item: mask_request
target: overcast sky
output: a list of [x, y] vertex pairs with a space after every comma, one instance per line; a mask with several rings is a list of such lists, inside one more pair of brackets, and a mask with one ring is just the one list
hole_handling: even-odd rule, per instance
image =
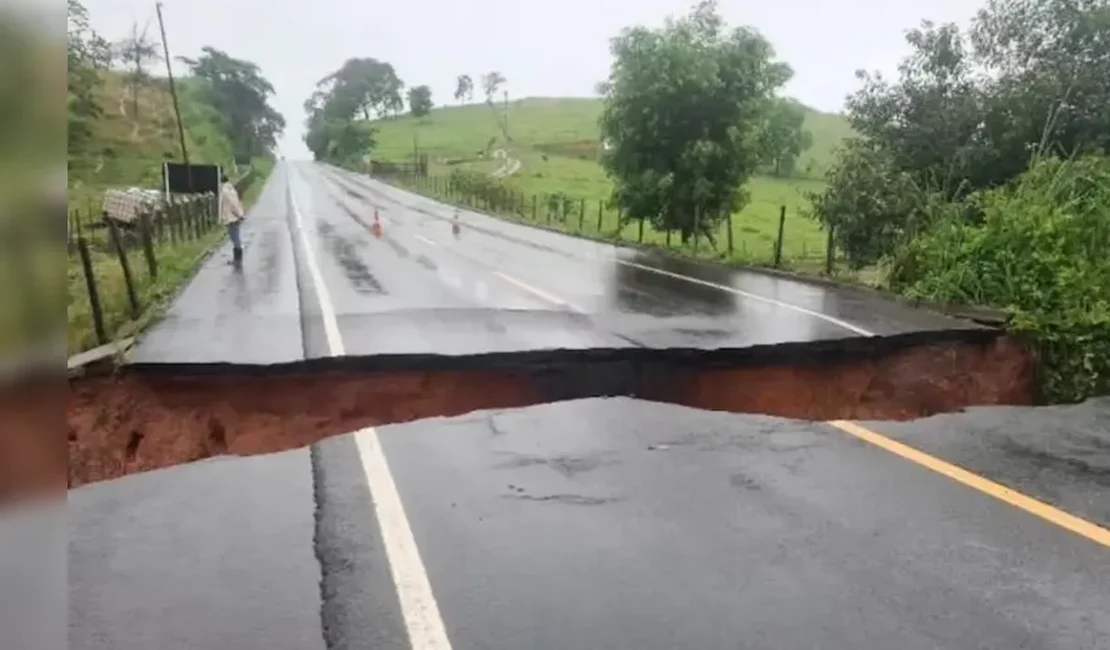
[[[302, 105], [317, 81], [352, 57], [371, 57], [390, 62], [407, 85], [429, 84], [437, 103], [451, 102], [456, 75], [468, 72], [476, 81], [482, 73], [496, 69], [505, 75], [510, 96], [592, 96], [594, 84], [608, 75], [610, 38], [629, 25], [660, 26], [666, 16], [687, 12], [692, 0], [401, 0], [389, 2], [361, 0], [165, 0], [163, 9], [171, 55], [194, 55], [207, 44], [258, 64], [277, 91], [272, 105], [284, 115], [289, 125], [279, 147], [290, 158], [310, 157], [302, 141], [304, 114]], [[846, 95], [858, 86], [854, 71], [861, 68], [891, 72], [907, 49], [901, 34], [924, 19], [965, 23], [982, 2], [971, 0], [719, 0], [721, 11], [730, 25], [749, 25], [758, 28], [796, 72], [785, 93], [821, 110], [840, 111]], [[133, 22], [150, 26], [150, 36], [158, 37], [154, 3], [146, 0], [85, 0], [95, 28], [112, 41], [127, 35]]]

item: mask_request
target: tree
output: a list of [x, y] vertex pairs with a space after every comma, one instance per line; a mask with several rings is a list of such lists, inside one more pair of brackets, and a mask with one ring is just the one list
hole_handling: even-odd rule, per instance
[[463, 99], [470, 100], [473, 96], [473, 83], [469, 75], [464, 74], [458, 76], [456, 90], [454, 94], [454, 98], [461, 103], [465, 100]]
[[[872, 263], [919, 231], [923, 212], [908, 200], [892, 200], [888, 189], [862, 203], [840, 200], [884, 187], [901, 187], [928, 202], [958, 201], [976, 191], [1003, 186], [1024, 172], [1035, 153], [1069, 156], [1084, 152], [1110, 153], [1110, 50], [1110, 3], [1106, 0], [991, 0], [976, 16], [967, 35], [951, 24], [937, 26], [927, 21], [905, 36], [913, 51], [901, 63], [896, 82], [859, 72], [864, 84], [848, 101], [848, 121], [885, 164], [863, 166], [851, 150], [829, 174], [830, 184], [816, 202], [814, 215], [834, 230], [838, 244], [856, 267]], [[859, 212], [860, 205], [871, 205], [875, 212]], [[975, 209], [968, 210], [967, 219], [979, 219]]]
[[492, 71], [482, 76], [482, 84], [487, 103], [493, 104], [495, 93], [506, 81], [505, 77], [500, 72]]
[[797, 158], [812, 145], [812, 134], [804, 128], [806, 109], [795, 100], [781, 99], [773, 103], [767, 113], [760, 137], [764, 153], [764, 164], [769, 165], [774, 175], [780, 177], [791, 176], [794, 172]]
[[90, 123], [102, 114], [102, 108], [97, 100], [95, 91], [102, 84], [101, 73], [110, 63], [111, 56], [109, 44], [91, 28], [86, 8], [77, 0], [68, 0], [67, 33], [68, 151], [74, 153], [80, 151], [91, 135]]
[[679, 230], [684, 242], [698, 230], [710, 237], [720, 219], [748, 202], [743, 186], [764, 158], [758, 140], [765, 113], [777, 90], [792, 76], [789, 67], [775, 60], [771, 45], [751, 27], [726, 30], [713, 1], [701, 1], [685, 18], [668, 20], [662, 29], [629, 28], [612, 41], [613, 64], [607, 81], [599, 87], [606, 91], [600, 123], [602, 139], [611, 144], [601, 160], [614, 185], [612, 201], [621, 208], [626, 221], [648, 220], [659, 230]]
[[201, 56], [195, 59], [181, 58], [203, 84], [203, 91], [209, 103], [216, 108], [223, 120], [223, 127], [233, 145], [235, 158], [240, 159], [270, 154], [276, 146], [277, 139], [285, 129], [284, 117], [269, 105], [269, 100], [274, 91], [270, 82], [263, 77], [258, 66], [251, 62], [235, 58], [222, 51], [212, 47], [203, 47]]
[[502, 134], [507, 142], [511, 141], [508, 129], [508, 115], [499, 111], [495, 104], [495, 95], [497, 91], [507, 80], [500, 72], [492, 71], [482, 76], [482, 83], [486, 101], [493, 115], [495, 121]]
[[307, 146], [313, 153], [316, 160], [350, 164], [356, 162], [376, 145], [373, 136], [374, 130], [370, 124], [351, 120], [333, 119], [318, 116], [309, 119], [304, 139]]
[[115, 43], [115, 54], [127, 68], [124, 79], [132, 94], [132, 113], [131, 117], [134, 121], [139, 119], [139, 106], [140, 90], [149, 85], [152, 78], [147, 66], [161, 59], [158, 50], [158, 45], [148, 37], [146, 28], [140, 31], [137, 23], [133, 23], [130, 36]]
[[422, 117], [429, 114], [433, 106], [430, 87], [426, 85], [421, 85], [411, 88], [408, 92], [408, 101], [410, 110], [413, 116], [418, 117]]
[[339, 69], [319, 81], [316, 87], [330, 96], [343, 98], [343, 102], [352, 106], [367, 120], [392, 114], [397, 114], [403, 109], [402, 90], [404, 85], [397, 76], [392, 65], [372, 58], [353, 58], [347, 60]]

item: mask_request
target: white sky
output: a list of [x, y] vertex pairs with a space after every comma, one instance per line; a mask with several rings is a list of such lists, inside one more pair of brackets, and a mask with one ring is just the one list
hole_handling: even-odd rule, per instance
[[[667, 15], [686, 13], [693, 0], [559, 0], [543, 3], [532, 0], [405, 0], [398, 2], [355, 0], [165, 0], [163, 9], [171, 54], [191, 56], [208, 44], [258, 64], [277, 91], [272, 103], [289, 122], [279, 148], [288, 158], [309, 158], [303, 142], [304, 103], [317, 81], [352, 57], [372, 57], [392, 63], [406, 85], [429, 84], [436, 104], [451, 103], [456, 75], [468, 72], [474, 79], [491, 69], [503, 72], [510, 96], [592, 96], [594, 84], [608, 76], [610, 38], [629, 25], [660, 26]], [[907, 49], [902, 34], [925, 19], [966, 23], [982, 3], [974, 0], [719, 0], [720, 11], [731, 25], [745, 24], [758, 28], [796, 72], [785, 93], [826, 112], [841, 110], [845, 96], [859, 86], [853, 74], [858, 68], [891, 72]], [[158, 36], [153, 0], [85, 0], [94, 28], [111, 41], [126, 36], [133, 22], [150, 23], [150, 36]]]

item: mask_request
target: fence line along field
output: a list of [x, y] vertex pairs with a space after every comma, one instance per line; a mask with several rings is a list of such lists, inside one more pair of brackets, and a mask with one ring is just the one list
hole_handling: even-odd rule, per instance
[[[531, 98], [492, 105], [484, 103], [442, 107], [421, 118], [406, 116], [375, 120], [374, 158], [383, 161], [407, 161], [416, 154], [428, 156], [429, 174], [445, 177], [457, 169], [490, 175], [503, 165], [503, 155], [520, 161], [520, 168], [503, 182], [519, 194], [566, 198], [571, 204], [584, 200], [592, 204], [609, 197], [610, 183], [598, 161], [600, 150], [598, 119], [602, 106], [599, 98]], [[790, 177], [756, 176], [748, 183], [749, 203], [732, 218], [735, 245], [732, 262], [762, 264], [770, 262], [777, 241], [781, 209], [786, 209], [782, 257], [792, 267], [814, 268], [826, 260], [827, 233], [806, 214], [809, 204], [808, 193], [822, 190], [824, 173], [832, 163], [835, 149], [853, 132], [842, 115], [823, 113], [806, 108], [804, 127], [812, 135], [812, 145], [800, 155]], [[646, 243], [662, 243], [666, 236], [647, 228]], [[497, 120], [506, 113], [510, 139], [507, 143]]]

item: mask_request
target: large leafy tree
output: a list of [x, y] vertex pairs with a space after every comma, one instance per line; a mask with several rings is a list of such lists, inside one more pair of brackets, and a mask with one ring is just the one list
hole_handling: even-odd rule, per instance
[[318, 90], [330, 97], [339, 98], [344, 105], [352, 108], [352, 114], [344, 117], [351, 118], [357, 111], [366, 120], [398, 113], [403, 108], [402, 91], [404, 84], [397, 76], [392, 65], [372, 58], [353, 58], [346, 61], [339, 69], [320, 80], [317, 85]]
[[321, 115], [308, 120], [305, 142], [317, 160], [344, 163], [356, 162], [374, 147], [373, 129], [367, 122], [329, 118]]
[[[896, 81], [861, 73], [864, 84], [848, 101], [848, 118], [863, 142], [850, 146], [829, 175], [829, 186], [815, 202], [815, 215], [835, 231], [837, 242], [855, 267], [872, 263], [921, 230], [930, 203], [958, 200], [977, 190], [999, 187], [1025, 172], [1035, 152], [1068, 156], [1083, 152], [1110, 153], [1110, 33], [1110, 0], [991, 0], [977, 15], [966, 35], [955, 26], [926, 23], [906, 35], [912, 52], [901, 63]], [[895, 188], [903, 188], [908, 196], [892, 197]], [[967, 218], [978, 219], [977, 210], [970, 210]]]
[[434, 104], [432, 100], [430, 87], [426, 85], [420, 85], [410, 89], [408, 93], [408, 101], [411, 113], [416, 117], [421, 117], [429, 114]]
[[303, 105], [307, 112], [305, 142], [316, 159], [337, 162], [354, 162], [369, 152], [374, 145], [374, 127], [368, 122], [373, 118], [399, 113], [404, 105], [400, 94], [403, 84], [397, 77], [392, 65], [370, 58], [348, 59], [338, 70], [319, 81], [316, 89]]
[[601, 160], [614, 184], [613, 199], [628, 220], [648, 220], [658, 230], [679, 231], [684, 242], [698, 230], [709, 236], [728, 210], [736, 210], [748, 201], [743, 186], [764, 158], [758, 137], [775, 93], [792, 75], [788, 66], [775, 60], [771, 45], [752, 28], [726, 29], [713, 1], [701, 1], [685, 18], [669, 19], [662, 29], [633, 28], [624, 31], [610, 45], [614, 58], [609, 78], [598, 88], [604, 92], [604, 106], [600, 124], [603, 138], [611, 145]]
[[193, 75], [201, 81], [208, 102], [217, 109], [223, 120], [224, 129], [233, 145], [236, 159], [270, 154], [276, 146], [277, 139], [284, 130], [285, 121], [281, 114], [270, 106], [269, 99], [274, 93], [273, 87], [254, 63], [232, 57], [225, 52], [212, 47], [204, 47], [200, 58], [181, 58], [190, 68]]

